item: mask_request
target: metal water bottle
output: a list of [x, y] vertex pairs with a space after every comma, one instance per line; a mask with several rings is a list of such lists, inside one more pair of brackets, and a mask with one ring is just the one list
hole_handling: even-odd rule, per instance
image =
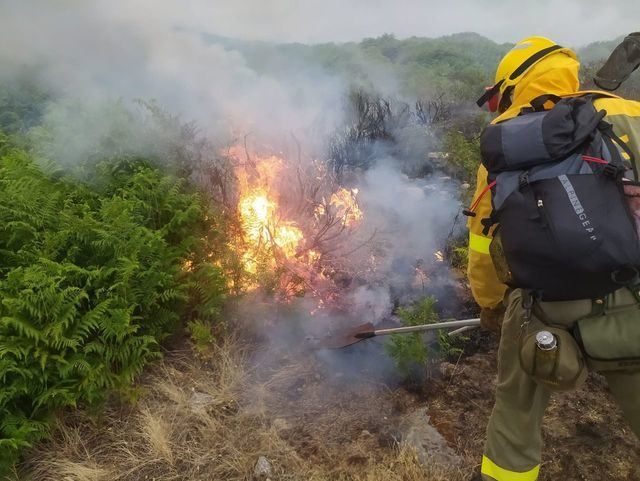
[[537, 332], [536, 337], [536, 343], [539, 350], [544, 351], [552, 351], [557, 349], [557, 341], [554, 335], [548, 331], [545, 330]]
[[537, 348], [535, 357], [536, 359], [536, 374], [541, 377], [549, 379], [551, 381], [554, 377], [554, 373], [556, 365], [557, 351], [557, 339], [550, 331], [543, 330], [536, 333], [535, 339]]

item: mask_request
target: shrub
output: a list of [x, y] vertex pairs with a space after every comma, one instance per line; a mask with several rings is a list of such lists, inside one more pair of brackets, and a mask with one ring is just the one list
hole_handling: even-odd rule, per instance
[[216, 251], [221, 235], [219, 217], [208, 208], [204, 199], [183, 182], [138, 159], [117, 159], [101, 163], [101, 186], [89, 186], [43, 172], [25, 151], [6, 149], [0, 158], [0, 343], [0, 376], [4, 385], [0, 395], [0, 472], [13, 464], [22, 448], [46, 435], [49, 418], [57, 408], [82, 404], [92, 405], [101, 402], [110, 391], [129, 384], [146, 363], [158, 356], [158, 342], [171, 332], [182, 317], [197, 317], [203, 320], [215, 320], [224, 297], [226, 282], [221, 269], [215, 266], [211, 257]]
[[[388, 354], [393, 358], [401, 374], [406, 377], [410, 375], [412, 366], [416, 364], [424, 366], [428, 359], [428, 348], [423, 339], [423, 333], [418, 332], [409, 334], [393, 334], [385, 346]], [[434, 323], [438, 321], [438, 316], [434, 308], [437, 300], [431, 296], [427, 296], [412, 305], [405, 307], [400, 307], [397, 311], [397, 315], [401, 319], [404, 326], [411, 326]]]
[[188, 322], [187, 326], [191, 339], [194, 344], [197, 351], [202, 352], [206, 351], [214, 341], [214, 336], [210, 324], [204, 321], [197, 319]]
[[474, 138], [467, 138], [463, 133], [456, 130], [451, 130], [446, 134], [444, 142], [444, 149], [449, 155], [449, 163], [447, 167], [453, 175], [460, 179], [474, 184], [477, 170], [480, 162], [480, 142], [478, 137]]
[[[400, 373], [406, 378], [414, 378], [416, 368], [421, 369], [417, 376], [422, 377], [430, 357], [429, 345], [425, 341], [421, 332], [407, 334], [392, 334], [385, 347], [389, 355], [393, 358]], [[427, 296], [409, 306], [399, 308], [397, 314], [404, 326], [412, 326], [430, 324], [439, 322], [439, 317], [435, 309], [437, 299], [432, 296]], [[437, 347], [438, 359], [445, 358], [462, 352], [457, 343], [445, 330], [436, 330], [434, 343]]]

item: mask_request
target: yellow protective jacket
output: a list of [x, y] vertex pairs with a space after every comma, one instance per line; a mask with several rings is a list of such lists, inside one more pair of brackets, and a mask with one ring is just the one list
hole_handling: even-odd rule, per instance
[[[512, 106], [491, 123], [494, 123], [514, 117], [536, 97], [548, 93], [560, 96], [572, 96], [588, 93], [579, 91], [579, 82], [578, 78], [579, 62], [568, 56], [560, 53], [548, 57], [535, 64], [515, 87]], [[491, 197], [488, 192], [480, 200], [475, 210], [477, 215], [468, 219], [469, 237], [469, 253], [468, 276], [473, 296], [480, 307], [493, 308], [500, 305], [507, 287], [499, 281], [489, 253], [489, 245], [491, 241], [491, 233], [487, 236], [483, 236], [481, 220], [491, 214]], [[609, 97], [597, 99], [594, 103], [596, 109], [607, 111], [605, 120], [613, 124], [614, 132], [629, 146], [635, 157], [636, 165], [640, 166], [640, 102], [631, 101], [609, 94]], [[477, 185], [474, 199], [478, 198], [487, 186], [487, 171], [481, 164], [477, 173]]]

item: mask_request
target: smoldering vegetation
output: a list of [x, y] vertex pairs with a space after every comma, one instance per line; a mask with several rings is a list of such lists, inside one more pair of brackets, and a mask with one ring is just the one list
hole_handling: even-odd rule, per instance
[[[189, 310], [187, 324], [166, 347], [167, 361], [154, 366], [137, 386], [116, 390], [103, 415], [93, 416], [86, 411], [61, 412], [52, 443], [35, 446], [22, 467], [36, 479], [248, 479], [258, 456], [267, 454], [277, 479], [457, 479], [471, 470], [472, 460], [458, 467], [421, 466], [412, 448], [399, 444], [401, 434], [389, 427], [422, 400], [398, 388], [398, 372], [378, 339], [341, 352], [311, 350], [306, 339], [363, 322], [395, 326], [399, 309], [431, 294], [438, 299], [436, 310], [442, 318], [470, 313], [460, 267], [465, 264], [464, 227], [459, 212], [477, 164], [477, 136], [485, 118], [471, 109], [478, 86], [490, 82], [492, 67], [506, 48], [472, 33], [437, 39], [397, 39], [390, 35], [342, 45], [271, 44], [216, 36], [196, 17], [204, 11], [148, 2], [27, 2], [5, 1], [0, 22], [0, 155], [23, 148], [49, 177], [99, 192], [108, 177], [126, 178], [139, 165], [152, 165], [205, 199], [209, 209], [202, 220], [209, 228], [208, 265], [224, 274], [227, 304], [204, 321], [197, 306]], [[268, 223], [248, 225], [241, 210], [247, 186], [258, 191], [248, 203], [254, 214], [274, 214]], [[201, 283], [194, 297], [195, 303], [207, 304], [207, 286]], [[247, 250], [249, 226], [257, 234], [257, 250]], [[280, 244], [275, 240], [278, 230], [294, 238]], [[191, 260], [185, 259], [180, 270], [190, 272]], [[263, 170], [265, 163], [278, 167], [269, 173]], [[232, 341], [231, 332], [247, 341]]]
[[[159, 8], [143, 23], [137, 7], [121, 8], [104, 1], [65, 6], [10, 2], [2, 20], [0, 58], [3, 64], [2, 81], [12, 99], [27, 85], [40, 94], [17, 120], [5, 118], [3, 123], [28, 147], [45, 171], [98, 187], [102, 181], [100, 173], [106, 159], [118, 159], [115, 165], [132, 165], [140, 161], [157, 165], [177, 176], [189, 179], [223, 215], [228, 245], [245, 243], [238, 211], [239, 194], [238, 169], [254, 177], [256, 157], [278, 155], [288, 164], [278, 187], [284, 211], [306, 229], [304, 249], [318, 251], [322, 257], [311, 267], [324, 275], [320, 287], [279, 260], [268, 276], [256, 280], [265, 290], [259, 294], [263, 311], [280, 313], [278, 320], [254, 311], [249, 323], [272, 343], [281, 344], [318, 331], [316, 325], [332, 328], [365, 322], [393, 322], [394, 309], [429, 294], [438, 294], [443, 315], [454, 316], [465, 297], [443, 256], [447, 240], [463, 233], [457, 185], [461, 177], [433, 159], [443, 160], [444, 137], [469, 106], [443, 90], [447, 83], [412, 90], [419, 80], [399, 76], [387, 59], [403, 57], [392, 53], [404, 45], [392, 37], [367, 41], [357, 53], [346, 47], [357, 58], [355, 75], [351, 75], [349, 63], [327, 61], [338, 46], [321, 46], [308, 50], [295, 45], [276, 46], [219, 38], [175, 21], [172, 9]], [[348, 234], [329, 206], [332, 189], [358, 189], [357, 200], [365, 218]], [[214, 253], [232, 281], [235, 295], [244, 291], [242, 255], [225, 247]], [[279, 285], [277, 277], [286, 275], [299, 284], [290, 310], [277, 307], [274, 298]], [[317, 315], [317, 299], [308, 300], [327, 283], [331, 299]], [[374, 61], [365, 52], [379, 48], [387, 61]], [[328, 359], [336, 372], [351, 361]], [[484, 75], [476, 66], [466, 70], [470, 78]], [[316, 223], [317, 209], [324, 208], [323, 222]], [[458, 94], [466, 88], [457, 80], [452, 84]], [[406, 63], [415, 62], [417, 54], [406, 54]], [[382, 357], [381, 347], [374, 345], [373, 356]], [[245, 296], [246, 303], [252, 304], [257, 294]]]
[[[27, 74], [50, 95], [41, 110], [39, 127], [28, 131], [29, 141], [41, 157], [53, 162], [55, 168], [92, 182], [99, 182], [91, 168], [103, 158], [117, 156], [125, 158], [172, 159], [171, 168], [189, 176], [211, 195], [212, 200], [231, 212], [237, 199], [234, 176], [235, 160], [223, 155], [228, 145], [244, 145], [248, 153], [290, 153], [287, 160], [305, 164], [324, 161], [333, 172], [338, 184], [358, 189], [366, 215], [361, 235], [351, 241], [356, 251], [341, 275], [345, 286], [344, 271], [357, 273], [374, 255], [378, 266], [371, 277], [347, 274], [349, 287], [360, 291], [366, 283], [378, 291], [384, 283], [398, 287], [390, 295], [392, 307], [415, 279], [415, 269], [428, 271], [435, 262], [433, 258], [451, 232], [458, 233], [462, 227], [451, 222], [459, 208], [455, 185], [427, 156], [441, 150], [446, 129], [452, 126], [456, 114], [467, 108], [441, 92], [431, 98], [409, 99], [404, 83], [393, 70], [359, 56], [359, 74], [352, 80], [343, 71], [298, 54], [289, 59], [268, 45], [229, 40], [181, 26], [171, 15], [172, 9], [158, 9], [153, 17], [141, 25], [135, 7], [120, 10], [106, 2], [63, 8], [40, 5], [36, 7], [12, 2], [3, 22], [15, 48], [0, 50], [0, 59], [8, 66], [3, 77], [17, 79]], [[422, 282], [414, 295], [424, 294]]]

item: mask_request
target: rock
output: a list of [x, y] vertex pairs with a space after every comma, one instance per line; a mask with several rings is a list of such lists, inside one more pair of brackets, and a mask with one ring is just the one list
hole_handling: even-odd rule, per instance
[[208, 394], [196, 391], [194, 391], [189, 401], [189, 405], [192, 410], [196, 410], [200, 411], [205, 410], [216, 403], [216, 399], [212, 396]]
[[268, 459], [264, 456], [260, 456], [258, 459], [254, 468], [254, 480], [259, 481], [267, 481], [272, 474], [272, 467]]
[[437, 464], [448, 467], [460, 466], [462, 460], [447, 443], [444, 437], [430, 423], [430, 418], [425, 407], [407, 415], [400, 423], [400, 435], [401, 443], [411, 447], [415, 449], [419, 460], [425, 467], [430, 465]]

